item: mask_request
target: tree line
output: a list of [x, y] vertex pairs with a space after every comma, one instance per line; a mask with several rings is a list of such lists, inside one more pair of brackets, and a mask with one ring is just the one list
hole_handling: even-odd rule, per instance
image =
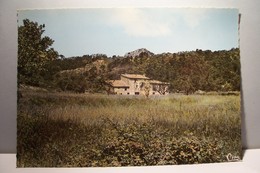
[[63, 91], [88, 92], [106, 92], [108, 84], [107, 81], [120, 78], [120, 74], [125, 73], [131, 73], [144, 74], [152, 79], [170, 83], [170, 92], [183, 92], [187, 94], [191, 94], [198, 90], [207, 91], [240, 91], [240, 56], [238, 47], [230, 50], [225, 50], [215, 51], [198, 49], [194, 51], [189, 51], [174, 53], [165, 53], [153, 55], [143, 52], [136, 57], [127, 57], [115, 56], [109, 57], [103, 54], [92, 55], [88, 55], [66, 58], [60, 54], [51, 47], [54, 41], [49, 36], [43, 36], [45, 26], [25, 19], [23, 22], [24, 25], [18, 27], [18, 85], [22, 84], [54, 89]]

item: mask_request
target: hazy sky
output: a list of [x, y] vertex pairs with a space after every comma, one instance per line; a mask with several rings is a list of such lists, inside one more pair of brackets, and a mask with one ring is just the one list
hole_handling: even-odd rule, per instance
[[55, 40], [53, 46], [58, 52], [66, 57], [75, 56], [80, 56], [88, 54], [103, 53], [109, 56], [116, 55], [123, 55], [128, 52], [141, 48], [146, 48], [152, 52], [156, 53], [186, 51], [199, 49], [206, 50], [228, 50], [232, 48], [238, 47], [238, 9], [218, 9], [170, 8], [90, 8], [88, 9], [70, 9], [48, 10], [22, 10], [18, 11], [18, 24], [22, 26], [22, 20], [27, 18], [40, 24], [45, 24], [45, 34]]

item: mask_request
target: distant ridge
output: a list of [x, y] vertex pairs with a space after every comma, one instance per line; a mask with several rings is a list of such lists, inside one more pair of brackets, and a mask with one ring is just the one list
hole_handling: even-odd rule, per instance
[[133, 57], [134, 58], [138, 56], [142, 53], [144, 53], [148, 55], [148, 56], [152, 56], [155, 54], [153, 53], [148, 50], [144, 48], [140, 48], [142, 49], [139, 49], [129, 52], [124, 55], [124, 57]]

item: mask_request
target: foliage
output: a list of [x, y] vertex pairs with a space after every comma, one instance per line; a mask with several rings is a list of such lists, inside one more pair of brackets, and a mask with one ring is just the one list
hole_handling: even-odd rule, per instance
[[53, 44], [54, 40], [47, 36], [43, 36], [45, 25], [40, 25], [36, 22], [32, 22], [27, 19], [23, 20], [23, 26], [18, 26], [18, 84], [24, 84], [35, 85], [39, 86], [41, 83], [45, 82], [42, 74], [47, 73], [49, 69], [46, 67], [50, 61], [52, 61], [58, 58], [58, 53], [54, 49], [50, 47]]
[[198, 90], [209, 91], [240, 91], [240, 64], [239, 49], [232, 49], [228, 51], [215, 51], [213, 52], [209, 50], [204, 51], [200, 50], [175, 53], [166, 53], [149, 56], [141, 56], [133, 58], [132, 57], [122, 58], [117, 58], [109, 63], [110, 76], [113, 78], [119, 78], [119, 73], [136, 73], [141, 74], [145, 73], [150, 78], [170, 83], [170, 92], [183, 92], [187, 94], [191, 94]]
[[151, 85], [147, 82], [143, 82], [143, 84], [144, 86], [140, 87], [144, 89], [143, 90], [145, 94], [145, 95], [148, 99], [151, 88]]
[[92, 92], [102, 92], [106, 91], [106, 87], [109, 85], [108, 80], [106, 73], [106, 66], [103, 61], [100, 61], [96, 60], [94, 61], [86, 64], [84, 68], [77, 68], [77, 70], [68, 70], [62, 71], [56, 74], [54, 80], [55, 78], [56, 87], [60, 88], [63, 91], [71, 91], [83, 93], [86, 92], [94, 93]]
[[165, 95], [168, 91], [169, 93], [169, 87], [168, 86], [163, 84], [158, 84], [160, 85], [155, 85], [153, 86], [153, 90], [158, 92], [162, 95]]
[[[190, 51], [174, 53], [150, 54], [143, 52], [134, 57], [130, 56], [124, 57], [117, 56], [109, 57], [103, 54], [88, 55], [66, 58], [62, 55], [60, 55], [51, 47], [54, 42], [50, 37], [44, 35], [45, 24], [39, 26], [37, 22], [32, 22], [27, 19], [23, 21], [23, 26], [18, 26], [18, 84], [24, 84], [48, 88], [52, 88], [57, 90], [81, 92], [104, 92], [107, 87], [107, 80], [119, 79], [121, 73], [129, 73], [144, 74], [152, 79], [170, 83], [169, 92], [179, 92], [191, 94], [199, 90], [206, 91], [240, 91], [240, 57], [238, 48], [234, 48], [228, 51], [224, 50], [217, 51], [203, 50]], [[100, 61], [104, 61], [103, 70], [95, 63]], [[78, 69], [86, 68], [83, 72], [77, 73]], [[163, 92], [163, 88], [158, 90]]]
[[28, 90], [22, 91], [23, 96], [18, 103], [17, 134], [17, 167], [38, 167], [107, 166], [134, 166], [203, 163], [228, 161], [226, 157], [230, 153], [241, 158], [240, 111], [240, 96], [228, 95], [192, 95], [188, 96], [184, 95], [179, 95], [160, 97], [146, 99], [141, 97], [130, 97], [108, 96], [100, 94], [49, 93], [41, 91], [35, 91]]

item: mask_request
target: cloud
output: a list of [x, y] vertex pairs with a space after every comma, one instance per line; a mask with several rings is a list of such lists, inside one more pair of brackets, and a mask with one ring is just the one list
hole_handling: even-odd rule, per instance
[[139, 9], [134, 9], [136, 8], [131, 9], [125, 8], [127, 9], [115, 9], [110, 19], [111, 24], [117, 25], [121, 26], [126, 34], [137, 37], [155, 37], [166, 36], [170, 34], [171, 33], [170, 24], [164, 20], [157, 16], [154, 16], [157, 14], [150, 13], [148, 14], [145, 10]]
[[195, 28], [200, 25], [200, 23], [204, 20], [208, 18], [207, 14], [208, 10], [209, 9], [203, 8], [198, 9], [194, 8], [188, 8], [184, 10], [183, 9], [182, 17], [183, 15], [183, 20], [186, 24], [189, 27], [193, 29], [194, 28]]

